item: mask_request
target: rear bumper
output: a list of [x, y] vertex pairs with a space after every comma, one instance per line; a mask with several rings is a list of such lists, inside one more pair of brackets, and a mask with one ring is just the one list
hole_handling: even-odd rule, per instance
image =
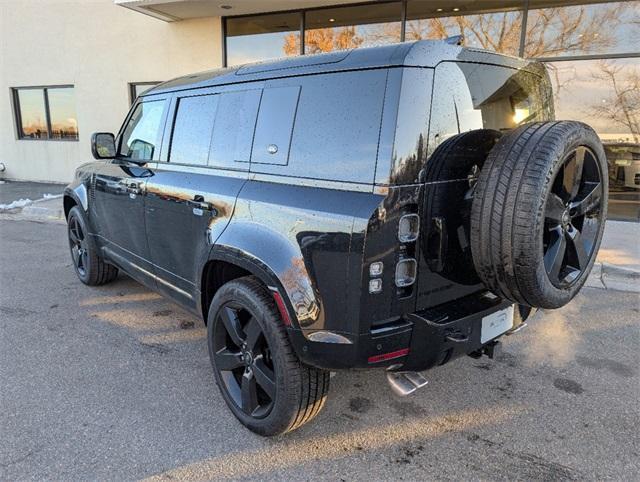
[[297, 330], [292, 330], [291, 335], [299, 357], [303, 362], [321, 368], [333, 370], [355, 368], [384, 368], [401, 371], [421, 371], [444, 364], [453, 359], [479, 350], [491, 341], [481, 342], [482, 318], [490, 314], [509, 307], [511, 303], [495, 297], [475, 294], [437, 307], [407, 315], [396, 322], [350, 339], [353, 343], [324, 343], [310, 341]]

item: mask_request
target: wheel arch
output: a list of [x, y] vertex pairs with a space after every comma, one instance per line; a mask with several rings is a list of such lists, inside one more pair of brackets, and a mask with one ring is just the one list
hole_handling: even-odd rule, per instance
[[283, 285], [269, 266], [258, 258], [237, 248], [226, 246], [214, 246], [206, 263], [203, 268], [201, 276], [201, 296], [200, 300], [202, 315], [206, 326], [209, 307], [217, 291], [225, 284], [235, 279], [247, 276], [255, 276], [267, 289], [278, 294], [284, 305], [276, 303], [283, 319], [290, 322], [295, 319], [294, 312]]
[[88, 193], [85, 185], [81, 183], [78, 184], [67, 186], [64, 191], [63, 196], [63, 204], [65, 219], [67, 219], [70, 210], [75, 206], [80, 206], [86, 214], [88, 210]]

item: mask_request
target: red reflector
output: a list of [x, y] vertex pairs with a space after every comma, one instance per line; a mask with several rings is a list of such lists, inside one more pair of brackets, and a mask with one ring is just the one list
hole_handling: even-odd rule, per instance
[[273, 296], [280, 314], [285, 326], [291, 326], [292, 324], [288, 311], [281, 296], [278, 291], [273, 291]]
[[377, 355], [372, 356], [368, 358], [368, 363], [375, 363], [388, 360], [402, 357], [408, 355], [409, 351], [409, 348], [405, 348], [403, 349], [383, 354]]

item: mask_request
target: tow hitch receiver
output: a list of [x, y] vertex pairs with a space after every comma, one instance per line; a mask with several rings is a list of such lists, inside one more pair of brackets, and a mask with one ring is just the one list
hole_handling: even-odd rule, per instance
[[483, 355], [485, 355], [491, 359], [494, 359], [499, 353], [501, 345], [499, 341], [495, 340], [488, 343], [482, 347], [480, 349], [470, 353], [467, 355], [473, 358], [479, 358]]
[[416, 391], [417, 389], [427, 385], [428, 381], [425, 377], [418, 372], [387, 372], [387, 379], [392, 390], [399, 396], [406, 396]]

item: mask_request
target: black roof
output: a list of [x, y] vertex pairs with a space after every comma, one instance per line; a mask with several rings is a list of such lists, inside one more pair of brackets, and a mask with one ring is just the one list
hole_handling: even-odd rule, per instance
[[444, 61], [462, 61], [503, 65], [518, 68], [526, 68], [528, 63], [521, 59], [484, 50], [461, 47], [442, 40], [424, 40], [382, 46], [284, 58], [270, 61], [247, 64], [235, 67], [217, 69], [180, 77], [164, 82], [145, 92], [144, 96], [179, 90], [207, 87], [283, 77], [352, 70], [407, 66], [432, 68]]

